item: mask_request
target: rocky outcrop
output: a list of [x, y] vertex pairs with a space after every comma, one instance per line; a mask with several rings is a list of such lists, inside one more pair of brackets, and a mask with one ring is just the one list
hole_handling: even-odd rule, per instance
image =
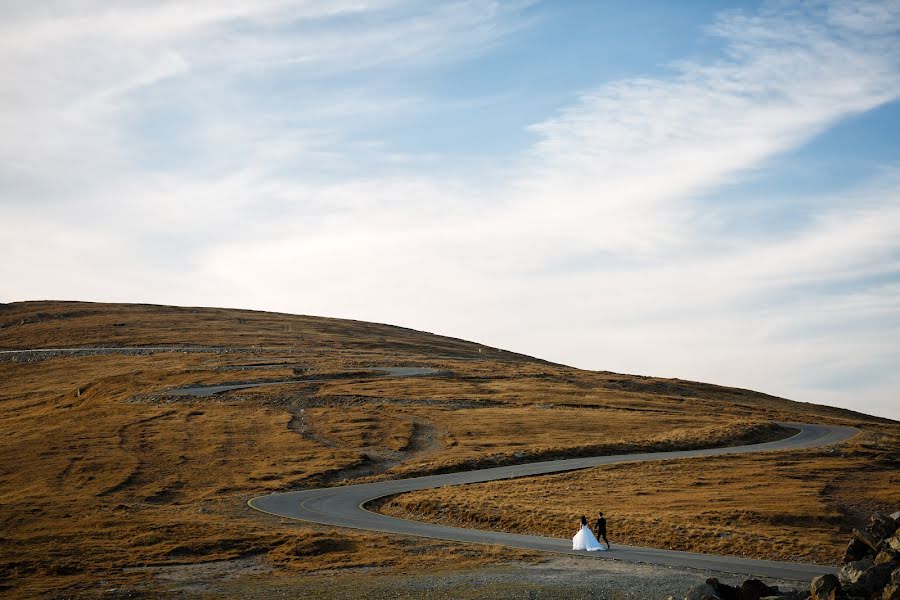
[[732, 587], [713, 578], [707, 579], [706, 583], [691, 588], [685, 600], [900, 600], [900, 511], [888, 516], [875, 513], [866, 529], [855, 529], [842, 559], [843, 566], [837, 575], [829, 574], [814, 578], [807, 590], [795, 590], [781, 591], [776, 587], [771, 587], [756, 579], [745, 580], [739, 587]]

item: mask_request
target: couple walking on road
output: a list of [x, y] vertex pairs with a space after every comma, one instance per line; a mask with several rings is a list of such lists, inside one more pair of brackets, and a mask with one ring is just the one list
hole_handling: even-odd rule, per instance
[[[596, 537], [589, 527], [586, 516], [581, 515], [581, 528], [573, 538], [573, 550], [600, 551], [604, 551], [609, 550], [610, 545], [606, 536], [606, 520], [600, 511], [595, 525]], [[606, 544], [606, 548], [597, 540], [601, 537]]]

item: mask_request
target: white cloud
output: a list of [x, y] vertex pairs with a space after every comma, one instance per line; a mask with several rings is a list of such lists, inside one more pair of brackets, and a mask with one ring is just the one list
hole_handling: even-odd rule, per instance
[[[717, 61], [677, 63], [669, 77], [611, 82], [531, 128], [539, 139], [531, 149], [498, 165], [494, 181], [451, 181], [414, 170], [353, 176], [359, 156], [375, 157], [376, 167], [393, 159], [391, 147], [347, 136], [347, 118], [401, 114], [429, 101], [425, 93], [356, 86], [352, 95], [314, 88], [303, 101], [256, 110], [241, 88], [289, 64], [310, 78], [357, 69], [414, 69], [483, 51], [528, 21], [512, 6], [460, 1], [430, 11], [403, 3], [330, 5], [330, 9], [378, 20], [377, 28], [333, 22], [318, 3], [144, 4], [135, 9], [61, 10], [50, 18], [23, 8], [0, 35], [12, 83], [0, 84], [0, 173], [7, 181], [0, 228], [7, 255], [36, 237], [44, 243], [24, 260], [0, 266], [7, 299], [60, 297], [240, 306], [392, 322], [474, 339], [585, 367], [699, 379], [899, 416], [886, 401], [899, 391], [889, 365], [900, 352], [897, 286], [888, 281], [900, 262], [900, 201], [893, 172], [851, 194], [834, 195], [789, 231], [733, 234], [726, 207], [709, 206], [710, 191], [761, 168], [780, 153], [803, 144], [840, 120], [900, 98], [899, 17], [894, 4], [770, 4], [756, 15], [726, 13], [708, 30], [727, 44]], [[159, 104], [188, 110], [190, 141], [202, 150], [196, 165], [158, 170], [142, 164], [133, 121]], [[296, 37], [283, 27], [285, 20], [315, 23], [314, 34]], [[341, 183], [314, 175], [334, 169]], [[55, 185], [40, 178], [50, 171], [59, 179]]]

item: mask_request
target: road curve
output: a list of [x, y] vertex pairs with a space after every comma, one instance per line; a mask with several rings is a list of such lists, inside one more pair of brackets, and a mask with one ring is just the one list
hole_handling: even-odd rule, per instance
[[[725, 448], [588, 457], [532, 463], [405, 479], [273, 494], [252, 499], [248, 504], [254, 509], [277, 516], [323, 524], [373, 531], [480, 544], [497, 544], [518, 548], [566, 554], [589, 555], [571, 548], [571, 540], [538, 536], [459, 528], [395, 518], [365, 510], [362, 505], [377, 499], [410, 491], [562, 472], [609, 464], [712, 456], [783, 450], [796, 450], [842, 443], [858, 433], [855, 428], [838, 426], [791, 423], [780, 424], [800, 431], [789, 438], [765, 443]], [[831, 567], [807, 564], [759, 560], [620, 545], [616, 544], [609, 552], [589, 553], [592, 557], [756, 576], [803, 580], [822, 574], [837, 572]], [[573, 515], [573, 532], [575, 522], [577, 515]]]
[[[324, 378], [311, 377], [303, 379], [259, 381], [231, 384], [193, 386], [166, 390], [163, 394], [171, 396], [189, 396], [206, 397], [225, 392], [251, 388], [328, 381]], [[414, 377], [438, 374], [439, 370], [429, 367], [371, 367], [366, 370], [381, 372], [386, 376], [401, 377]]]

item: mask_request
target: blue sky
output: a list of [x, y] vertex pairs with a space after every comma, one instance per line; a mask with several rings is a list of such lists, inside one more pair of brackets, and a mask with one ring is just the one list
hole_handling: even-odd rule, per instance
[[388, 322], [475, 340], [585, 368], [704, 380], [900, 419], [900, 1], [651, 2], [305, 1], [51, 2], [12, 2], [0, 8], [0, 236], [2, 301], [51, 298], [243, 307]]

